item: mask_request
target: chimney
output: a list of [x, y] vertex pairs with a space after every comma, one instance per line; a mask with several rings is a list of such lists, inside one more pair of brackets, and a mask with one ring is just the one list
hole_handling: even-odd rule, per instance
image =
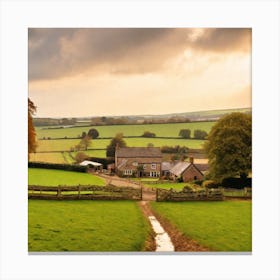
[[194, 162], [194, 158], [193, 157], [189, 157], [189, 160], [192, 165]]

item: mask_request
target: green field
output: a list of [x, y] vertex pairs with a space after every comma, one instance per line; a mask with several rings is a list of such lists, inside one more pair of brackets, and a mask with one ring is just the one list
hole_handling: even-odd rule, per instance
[[99, 137], [114, 137], [118, 133], [122, 133], [126, 136], [138, 136], [142, 135], [144, 131], [150, 131], [156, 134], [156, 136], [167, 137], [178, 137], [179, 131], [182, 129], [191, 129], [193, 136], [193, 131], [196, 129], [200, 129], [209, 132], [215, 122], [194, 122], [192, 123], [183, 123], [161, 124], [154, 124], [132, 125], [119, 125], [103, 126], [81, 127], [66, 128], [54, 129], [43, 129], [39, 127], [36, 128], [36, 133], [38, 139], [45, 137], [57, 138], [72, 137], [77, 137], [81, 135], [83, 131], [87, 132], [91, 128], [96, 128], [99, 133]]
[[97, 251], [105, 252], [114, 251], [142, 251], [147, 237], [149, 229], [148, 224], [142, 215], [139, 208], [135, 202], [127, 201], [116, 201], [112, 202], [100, 201], [59, 201], [29, 200], [28, 205], [28, 248], [29, 252], [51, 252], [70, 251], [74, 252]]
[[66, 171], [60, 170], [45, 169], [35, 168], [28, 168], [28, 185], [54, 186], [62, 185], [66, 186], [85, 185], [91, 185], [104, 186], [105, 182], [102, 178], [86, 173]]
[[[181, 146], [186, 146], [190, 148], [202, 148], [203, 140], [176, 139], [162, 139], [154, 138], [156, 139], [150, 138], [128, 138], [124, 139], [127, 144], [127, 146], [132, 147], [146, 147], [148, 143], [152, 143], [156, 147], [160, 147], [165, 145], [172, 146], [180, 145]], [[37, 151], [38, 153], [42, 152], [63, 151], [70, 151], [70, 148], [76, 146], [80, 142], [79, 139], [74, 140], [74, 139], [64, 139], [60, 140], [38, 140], [38, 146]], [[110, 142], [110, 140], [104, 139], [92, 139], [92, 144], [88, 149], [106, 149]]]
[[176, 191], [182, 190], [183, 187], [187, 185], [185, 182], [179, 183], [176, 182], [176, 183], [170, 181], [170, 182], [159, 183], [155, 183], [143, 182], [145, 187], [155, 188], [168, 189], [168, 190], [172, 188], [174, 190], [178, 190]]
[[195, 240], [214, 251], [225, 251], [250, 252], [252, 249], [252, 206], [251, 201], [223, 201], [221, 202], [159, 202], [153, 202], [152, 207], [157, 213], [166, 218], [182, 232], [187, 236]]

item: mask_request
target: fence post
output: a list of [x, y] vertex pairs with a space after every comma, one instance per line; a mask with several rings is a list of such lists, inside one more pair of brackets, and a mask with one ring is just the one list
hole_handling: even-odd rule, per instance
[[58, 185], [57, 192], [57, 197], [61, 197], [61, 187], [62, 186]]
[[80, 183], [78, 186], [78, 197], [80, 200]]
[[144, 199], [143, 198], [143, 189], [141, 185], [140, 194], [140, 200]]

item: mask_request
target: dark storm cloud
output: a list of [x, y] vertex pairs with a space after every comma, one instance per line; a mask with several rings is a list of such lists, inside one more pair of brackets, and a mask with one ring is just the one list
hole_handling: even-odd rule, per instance
[[205, 52], [220, 52], [249, 51], [251, 42], [251, 29], [204, 29], [200, 37], [192, 38], [193, 29], [181, 28], [174, 29], [168, 28], [121, 28], [71, 29], [55, 28], [51, 29], [33, 28], [29, 30], [29, 80], [50, 79], [54, 79], [82, 73], [88, 69], [98, 72], [117, 73], [144, 73], [158, 71], [167, 60], [177, 55], [185, 49], [189, 48]]

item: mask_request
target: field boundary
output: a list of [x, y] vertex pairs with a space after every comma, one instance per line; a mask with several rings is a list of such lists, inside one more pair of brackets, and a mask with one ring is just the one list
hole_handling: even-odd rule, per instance
[[216, 189], [194, 190], [184, 189], [181, 191], [176, 191], [172, 189], [169, 190], [158, 188], [156, 190], [156, 201], [158, 202], [171, 201], [175, 202], [184, 201], [220, 201], [224, 200], [224, 196], [223, 189]]
[[112, 185], [102, 186], [87, 185], [69, 186], [50, 186], [28, 185], [28, 199], [35, 199], [58, 200], [142, 200], [142, 188], [137, 189], [132, 187], [117, 187]]

